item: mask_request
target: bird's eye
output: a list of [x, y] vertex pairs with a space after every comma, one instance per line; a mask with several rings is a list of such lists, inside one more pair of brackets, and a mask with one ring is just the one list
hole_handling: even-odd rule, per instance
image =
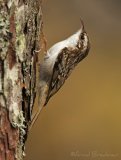
[[81, 36], [81, 40], [84, 40], [84, 34], [82, 32]]

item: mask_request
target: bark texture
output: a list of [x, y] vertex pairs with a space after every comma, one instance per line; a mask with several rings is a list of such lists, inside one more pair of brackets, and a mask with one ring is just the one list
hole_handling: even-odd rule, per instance
[[27, 138], [29, 124], [31, 120], [32, 111], [35, 98], [36, 94], [36, 68], [38, 53], [37, 51], [40, 50], [40, 36], [42, 28], [42, 19], [41, 4], [41, 0], [0, 0], [0, 160], [22, 160], [24, 155], [25, 142]]

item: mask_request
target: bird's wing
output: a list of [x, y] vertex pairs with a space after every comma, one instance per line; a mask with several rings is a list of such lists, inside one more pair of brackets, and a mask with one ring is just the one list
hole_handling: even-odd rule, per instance
[[53, 74], [49, 85], [49, 89], [48, 94], [45, 105], [46, 105], [50, 98], [51, 97], [59, 90], [64, 83], [66, 79], [67, 79], [71, 72], [74, 67], [75, 55], [74, 57], [75, 53], [72, 57], [72, 54], [69, 54], [70, 51], [72, 53], [71, 47], [69, 52], [69, 49], [65, 47], [60, 53], [59, 53], [54, 65], [53, 70]]

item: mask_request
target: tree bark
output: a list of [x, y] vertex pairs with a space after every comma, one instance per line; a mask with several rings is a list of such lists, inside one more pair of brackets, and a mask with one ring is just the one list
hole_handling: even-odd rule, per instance
[[25, 141], [26, 141], [28, 133], [28, 129], [31, 119], [33, 107], [36, 95], [36, 78], [37, 68], [38, 50], [40, 50], [40, 36], [42, 29], [42, 23], [41, 0], [0, 0], [0, 160], [22, 160], [24, 156]]

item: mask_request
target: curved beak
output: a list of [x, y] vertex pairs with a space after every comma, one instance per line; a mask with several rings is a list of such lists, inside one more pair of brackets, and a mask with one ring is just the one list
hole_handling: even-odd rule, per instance
[[85, 31], [84, 27], [84, 23], [82, 19], [80, 17], [81, 26], [81, 30], [84, 32]]

